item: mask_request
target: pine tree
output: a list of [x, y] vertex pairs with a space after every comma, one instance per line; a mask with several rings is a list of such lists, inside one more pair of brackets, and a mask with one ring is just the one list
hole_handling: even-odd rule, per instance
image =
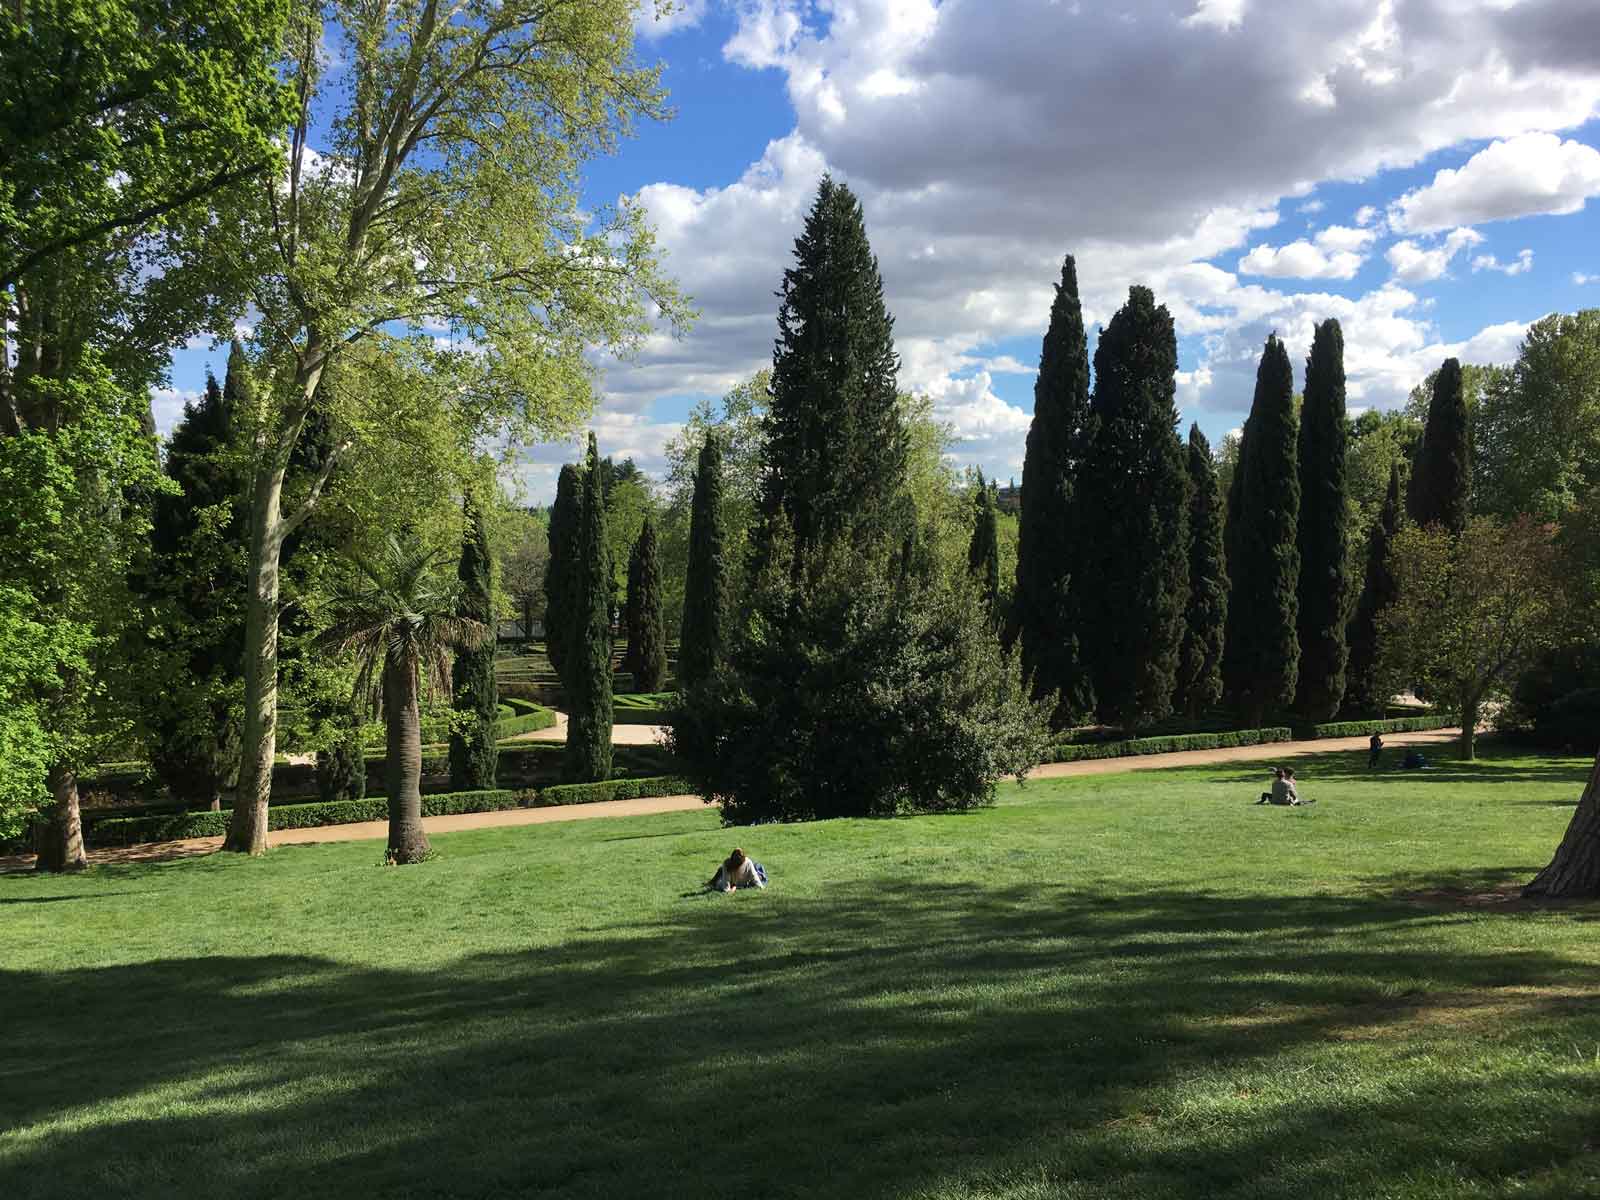
[[1190, 486], [1189, 533], [1189, 594], [1175, 708], [1193, 717], [1216, 704], [1222, 695], [1222, 661], [1228, 602], [1228, 579], [1224, 554], [1224, 512], [1218, 476], [1209, 444], [1197, 424], [1191, 426], [1186, 450]]
[[1364, 582], [1348, 632], [1349, 658], [1347, 677], [1346, 705], [1350, 712], [1382, 716], [1387, 703], [1379, 676], [1379, 615], [1397, 598], [1399, 589], [1390, 564], [1391, 545], [1401, 523], [1401, 485], [1399, 461], [1392, 464], [1386, 500], [1369, 536]]
[[1188, 478], [1184, 449], [1176, 432], [1175, 379], [1177, 351], [1173, 320], [1147, 287], [1133, 286], [1128, 299], [1101, 334], [1095, 356], [1094, 428], [1091, 452], [1082, 469], [1082, 528], [1095, 534], [1080, 550], [1081, 572], [1075, 585], [1092, 639], [1083, 649], [1092, 669], [1100, 716], [1104, 721], [1135, 729], [1159, 721], [1172, 711], [1188, 598]]
[[568, 686], [566, 666], [573, 641], [578, 599], [576, 593], [579, 517], [581, 506], [580, 476], [577, 466], [564, 464], [558, 477], [556, 496], [550, 512], [548, 536], [549, 550], [544, 586], [546, 599], [545, 634], [547, 655], [563, 686]]
[[795, 265], [784, 272], [771, 386], [771, 402], [764, 420], [769, 448], [762, 490], [762, 511], [767, 525], [781, 508], [794, 535], [796, 554], [845, 540], [888, 540], [897, 549], [903, 534], [903, 494], [907, 441], [897, 404], [897, 360], [878, 267], [866, 235], [860, 204], [848, 188], [825, 175], [803, 232], [794, 245]]
[[1284, 344], [1274, 334], [1268, 338], [1258, 369], [1256, 387], [1230, 502], [1226, 535], [1230, 590], [1224, 661], [1225, 694], [1242, 710], [1250, 724], [1258, 727], [1268, 711], [1288, 706], [1295, 697], [1298, 670], [1299, 476], [1296, 462], [1297, 440], [1292, 369]]
[[1348, 651], [1346, 636], [1354, 593], [1349, 573], [1349, 500], [1347, 482], [1347, 428], [1342, 330], [1337, 320], [1329, 319], [1316, 326], [1306, 370], [1298, 439], [1300, 489], [1298, 619], [1299, 662], [1295, 711], [1312, 722], [1330, 721], [1340, 709], [1345, 689]]
[[1469, 418], [1465, 402], [1461, 366], [1456, 358], [1445, 359], [1435, 380], [1421, 446], [1410, 476], [1406, 506], [1410, 520], [1421, 528], [1438, 523], [1457, 536], [1464, 530], [1471, 507], [1471, 446]]
[[564, 772], [570, 782], [603, 781], [611, 776], [613, 707], [610, 620], [610, 575], [606, 548], [603, 486], [595, 438], [591, 432], [578, 516], [575, 591], [579, 603], [572, 610], [578, 617], [568, 663], [569, 723]]
[[727, 599], [727, 570], [722, 498], [722, 453], [719, 438], [712, 430], [700, 450], [693, 486], [689, 553], [679, 651], [678, 683], [681, 688], [701, 681], [713, 671], [721, 655], [724, 642]]
[[977, 583], [991, 621], [997, 616], [999, 604], [999, 554], [997, 508], [993, 490], [979, 471], [974, 500], [974, 524], [968, 551], [968, 570]]
[[1079, 558], [1078, 541], [1077, 479], [1090, 429], [1089, 364], [1074, 258], [1069, 255], [1064, 261], [1043, 343], [1035, 390], [1034, 413], [1027, 438], [1020, 503], [1018, 555], [1010, 624], [1013, 636], [1020, 638], [1022, 666], [1037, 696], [1059, 693], [1058, 724], [1090, 715], [1095, 707], [1090, 673], [1082, 661], [1078, 633], [1081, 621], [1073, 605], [1072, 577]]
[[[453, 708], [469, 720], [464, 726], [453, 725], [449, 745], [450, 782], [452, 791], [494, 789], [497, 763], [496, 723], [498, 716], [498, 693], [495, 672], [495, 640], [491, 635], [478, 647], [456, 651], [451, 674]], [[465, 501], [466, 529], [457, 574], [461, 586], [456, 608], [457, 615], [493, 629], [491, 581], [492, 558], [480, 504], [470, 497]]]
[[637, 567], [630, 571], [630, 642], [633, 647], [632, 661], [629, 668], [633, 675], [635, 692], [652, 693], [661, 689], [667, 670], [666, 641], [663, 617], [657, 536], [653, 522], [647, 515], [634, 549], [633, 559]]

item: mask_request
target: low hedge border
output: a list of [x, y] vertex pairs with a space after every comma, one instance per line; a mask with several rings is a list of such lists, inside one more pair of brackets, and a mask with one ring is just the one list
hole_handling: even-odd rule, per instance
[[496, 739], [501, 740], [553, 727], [558, 723], [555, 711], [529, 700], [518, 697], [504, 697], [503, 704], [511, 709], [514, 715], [497, 721], [495, 729]]
[[1187, 734], [1097, 743], [1057, 743], [1049, 747], [1044, 762], [1067, 762], [1249, 746], [1292, 740], [1292, 731], [1286, 727], [1265, 728], [1224, 732]]
[[1427, 731], [1454, 727], [1460, 723], [1456, 718], [1447, 716], [1428, 716], [1408, 718], [1324, 723], [1313, 726], [1306, 735], [1310, 738], [1328, 738], [1368, 736], [1374, 733], [1395, 733]]
[[678, 776], [664, 775], [658, 776], [604, 781], [595, 783], [554, 785], [537, 790], [536, 805], [540, 807], [560, 806], [671, 795], [686, 794], [693, 790], [688, 781]]

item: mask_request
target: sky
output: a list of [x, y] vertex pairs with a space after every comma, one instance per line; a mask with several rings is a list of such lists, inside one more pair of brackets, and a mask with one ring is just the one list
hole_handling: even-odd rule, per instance
[[[1344, 332], [1350, 409], [1393, 408], [1445, 358], [1509, 363], [1528, 324], [1549, 312], [1600, 306], [1600, 0], [708, 0], [683, 0], [659, 18], [648, 0], [636, 19], [639, 58], [662, 63], [675, 117], [646, 127], [585, 173], [586, 198], [597, 205], [633, 196], [645, 205], [667, 265], [699, 313], [684, 337], [655, 336], [628, 362], [602, 356], [601, 399], [592, 422], [601, 450], [662, 475], [664, 448], [692, 407], [770, 365], [780, 282], [822, 173], [831, 171], [859, 196], [895, 323], [902, 389], [926, 393], [954, 433], [953, 460], [1019, 482], [1041, 339], [1064, 254], [1075, 255], [1090, 342], [1137, 282], [1152, 288], [1179, 331], [1181, 432], [1193, 421], [1215, 442], [1243, 423], [1263, 342], [1273, 330], [1287, 342], [1299, 384], [1315, 323], [1336, 316]], [[153, 398], [164, 431], [227, 352], [199, 339], [174, 355], [170, 384]], [[529, 501], [549, 501], [560, 463], [578, 457], [574, 443], [532, 447], [516, 470]]]

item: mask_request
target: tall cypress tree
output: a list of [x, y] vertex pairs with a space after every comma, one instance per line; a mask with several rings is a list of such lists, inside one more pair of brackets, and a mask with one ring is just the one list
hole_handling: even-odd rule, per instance
[[1419, 526], [1441, 524], [1454, 535], [1463, 532], [1471, 509], [1471, 439], [1460, 364], [1456, 358], [1446, 359], [1436, 376], [1422, 441], [1409, 481], [1406, 506], [1410, 519]]
[[636, 539], [630, 548], [624, 601], [622, 609], [622, 622], [625, 639], [625, 648], [622, 663], [622, 670], [630, 675], [635, 674], [638, 650], [639, 605], [642, 589], [640, 578], [640, 539]]
[[694, 476], [689, 552], [679, 650], [678, 683], [681, 688], [699, 682], [714, 670], [723, 650], [728, 585], [722, 495], [722, 451], [716, 432], [710, 431], [700, 451]]
[[1013, 636], [1020, 637], [1023, 670], [1032, 680], [1036, 697], [1059, 692], [1058, 723], [1065, 723], [1091, 714], [1095, 706], [1091, 676], [1081, 657], [1079, 638], [1080, 617], [1074, 608], [1072, 582], [1078, 559], [1077, 479], [1090, 429], [1089, 364], [1074, 258], [1065, 257], [1043, 342], [1035, 390], [1033, 419], [1027, 436], [1020, 503], [1017, 568], [1010, 623]]
[[1348, 566], [1347, 428], [1342, 330], [1337, 320], [1331, 318], [1317, 325], [1307, 364], [1298, 439], [1300, 489], [1298, 619], [1299, 664], [1295, 708], [1300, 715], [1314, 722], [1331, 720], [1340, 708], [1345, 690], [1348, 649], [1346, 637], [1354, 593]]
[[[498, 694], [495, 673], [495, 638], [490, 635], [479, 648], [457, 650], [452, 667], [452, 700], [454, 710], [468, 719], [464, 726], [453, 725], [449, 745], [450, 782], [452, 791], [494, 789], [497, 763], [496, 723], [498, 714]], [[466, 529], [457, 573], [461, 586], [456, 607], [456, 615], [494, 628], [491, 586], [492, 559], [481, 507], [469, 494], [465, 501]]]
[[545, 635], [547, 654], [564, 687], [568, 686], [567, 664], [577, 622], [578, 598], [576, 594], [579, 518], [582, 503], [578, 468], [572, 464], [564, 464], [559, 474], [556, 495], [550, 514], [548, 533], [549, 551], [544, 585], [546, 600]]
[[1268, 338], [1261, 360], [1229, 510], [1227, 560], [1230, 577], [1229, 607], [1224, 656], [1225, 694], [1242, 710], [1250, 724], [1258, 727], [1268, 711], [1288, 706], [1295, 697], [1298, 671], [1299, 481], [1292, 367], [1283, 343], [1274, 334]]
[[903, 534], [903, 496], [907, 441], [897, 402], [897, 359], [878, 266], [867, 238], [860, 205], [848, 187], [825, 175], [804, 229], [794, 246], [795, 266], [785, 271], [771, 384], [771, 401], [764, 420], [769, 449], [763, 481], [762, 510], [768, 524], [781, 508], [794, 537], [797, 554], [844, 539], [857, 541], [889, 538], [897, 549]]
[[974, 500], [974, 524], [968, 551], [968, 570], [978, 583], [979, 589], [991, 620], [997, 616], [999, 601], [999, 555], [997, 509], [993, 490], [985, 481], [980, 470]]
[[1400, 467], [1397, 461], [1392, 464], [1386, 500], [1369, 536], [1364, 582], [1348, 631], [1349, 659], [1347, 677], [1346, 706], [1353, 712], [1382, 716], [1388, 697], [1380, 694], [1381, 685], [1377, 671], [1379, 656], [1379, 614], [1398, 598], [1398, 586], [1389, 563], [1391, 546], [1402, 521]]
[[606, 546], [603, 486], [595, 437], [590, 433], [578, 518], [575, 591], [579, 601], [574, 610], [578, 618], [568, 660], [569, 723], [565, 757], [565, 775], [570, 782], [603, 781], [611, 776], [613, 711], [610, 621], [610, 581]]
[[657, 538], [652, 520], [647, 515], [633, 551], [629, 602], [631, 658], [630, 666], [636, 691], [649, 693], [659, 691], [667, 673], [666, 642], [661, 599], [661, 587]]
[[1189, 592], [1175, 708], [1193, 717], [1217, 703], [1222, 693], [1222, 661], [1228, 602], [1228, 581], [1224, 552], [1224, 509], [1216, 467], [1208, 441], [1195, 423], [1188, 436], [1187, 463], [1190, 482], [1189, 535]]
[[1159, 721], [1172, 711], [1188, 598], [1188, 527], [1189, 485], [1185, 454], [1176, 430], [1175, 379], [1177, 351], [1173, 319], [1147, 287], [1133, 286], [1128, 299], [1101, 334], [1096, 352], [1092, 452], [1082, 468], [1082, 528], [1094, 531], [1093, 553], [1079, 553], [1088, 570], [1080, 573], [1079, 604], [1091, 617], [1092, 643], [1086, 645], [1101, 719], [1135, 729]]

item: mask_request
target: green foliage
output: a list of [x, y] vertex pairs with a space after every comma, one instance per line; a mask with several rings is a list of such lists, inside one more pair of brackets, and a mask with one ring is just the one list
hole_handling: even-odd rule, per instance
[[1073, 595], [1073, 573], [1080, 563], [1078, 478], [1090, 439], [1089, 364], [1075, 264], [1071, 255], [1065, 257], [1043, 342], [1035, 388], [1034, 411], [1026, 443], [1017, 540], [1015, 586], [1008, 625], [1020, 641], [1022, 667], [1037, 696], [1058, 695], [1057, 723], [1089, 716], [1095, 707], [1092, 679], [1078, 638], [1088, 597]]
[[1469, 416], [1463, 392], [1462, 370], [1457, 358], [1446, 359], [1436, 378], [1421, 446], [1412, 470], [1407, 491], [1407, 514], [1413, 523], [1422, 527], [1438, 524], [1454, 534], [1461, 534], [1471, 512], [1472, 458]]
[[721, 655], [728, 617], [729, 561], [726, 548], [722, 437], [716, 430], [707, 430], [693, 478], [692, 515], [677, 676], [681, 685], [701, 682], [713, 672]]
[[362, 800], [366, 794], [366, 761], [356, 728], [352, 725], [345, 736], [334, 741], [330, 748], [316, 751], [316, 780], [320, 800], [325, 803], [349, 800]]
[[1428, 731], [1451, 727], [1457, 723], [1457, 718], [1450, 716], [1420, 716], [1420, 717], [1320, 723], [1312, 726], [1305, 736], [1313, 738], [1336, 738], [1360, 736], [1370, 736], [1373, 732], [1378, 734]]
[[1294, 709], [1304, 718], [1327, 720], [1339, 711], [1345, 693], [1348, 656], [1347, 629], [1355, 593], [1349, 569], [1349, 502], [1347, 476], [1347, 430], [1343, 335], [1338, 321], [1331, 318], [1317, 325], [1306, 367], [1304, 399], [1298, 433], [1298, 465], [1300, 478], [1298, 616], [1299, 664]]
[[1536, 656], [1516, 681], [1510, 702], [1496, 718], [1496, 728], [1513, 730], [1535, 744], [1557, 750], [1570, 745], [1579, 752], [1594, 753], [1600, 745], [1600, 687], [1600, 644], [1582, 643], [1551, 648]]
[[631, 570], [627, 612], [630, 653], [625, 669], [633, 675], [635, 689], [640, 692], [655, 692], [661, 687], [667, 672], [666, 639], [661, 609], [661, 584], [654, 526], [647, 516], [634, 549], [635, 569]]
[[979, 472], [974, 498], [973, 523], [967, 558], [968, 573], [975, 580], [988, 617], [993, 622], [999, 617], [1000, 585], [999, 546], [996, 501], [993, 491]]
[[629, 779], [618, 779], [595, 783], [555, 785], [539, 789], [533, 806], [544, 807], [605, 802], [630, 799], [683, 794], [691, 791], [689, 781], [677, 776], [655, 776]]
[[799, 553], [846, 539], [874, 538], [898, 546], [908, 516], [903, 496], [907, 448], [896, 388], [898, 362], [877, 263], [867, 239], [860, 205], [848, 187], [825, 175], [794, 251], [795, 265], [784, 274], [766, 426], [762, 513], [770, 524], [781, 512]]
[[1292, 370], [1284, 344], [1274, 335], [1269, 338], [1261, 358], [1251, 410], [1244, 427], [1239, 466], [1230, 491], [1226, 535], [1230, 593], [1224, 660], [1225, 694], [1256, 724], [1265, 713], [1288, 706], [1295, 697], [1298, 672], [1298, 612], [1300, 487]]
[[544, 581], [546, 650], [551, 663], [565, 684], [567, 663], [574, 650], [580, 601], [577, 586], [579, 578], [579, 536], [582, 499], [580, 475], [576, 465], [564, 463], [559, 474], [555, 499], [550, 513], [548, 565]]
[[1257, 729], [1172, 735], [1119, 741], [1086, 743], [1059, 742], [1050, 745], [1045, 761], [1058, 763], [1249, 746], [1291, 740], [1293, 733], [1288, 727], [1269, 727]]
[[609, 779], [612, 766], [612, 687], [609, 582], [602, 483], [595, 437], [590, 433], [578, 521], [575, 593], [578, 599], [569, 673], [569, 722], [565, 772], [569, 782], [591, 782]]
[[1377, 520], [1373, 523], [1367, 544], [1364, 582], [1347, 635], [1349, 650], [1347, 673], [1346, 706], [1353, 711], [1381, 711], [1389, 699], [1388, 686], [1380, 674], [1379, 616], [1397, 597], [1399, 588], [1392, 569], [1392, 545], [1401, 523], [1401, 487], [1400, 464], [1392, 464], [1387, 497]]
[[1083, 648], [1092, 670], [1099, 717], [1107, 723], [1138, 727], [1156, 723], [1171, 712], [1185, 628], [1184, 619], [1189, 596], [1188, 553], [1189, 482], [1184, 448], [1176, 433], [1175, 379], [1177, 352], [1173, 318], [1146, 287], [1133, 286], [1128, 299], [1101, 334], [1096, 348], [1092, 448], [1080, 474], [1081, 528], [1093, 531], [1092, 543], [1082, 552], [1076, 591], [1093, 642]]
[[1192, 424], [1187, 443], [1187, 464], [1190, 484], [1189, 535], [1189, 596], [1185, 613], [1184, 636], [1173, 708], [1192, 717], [1215, 705], [1222, 695], [1222, 663], [1228, 604], [1228, 576], [1224, 550], [1224, 505], [1214, 461], [1209, 444], [1197, 424]]
[[458, 565], [457, 616], [486, 630], [478, 644], [455, 653], [451, 671], [451, 695], [458, 720], [453, 722], [450, 737], [450, 772], [452, 790], [469, 792], [495, 786], [497, 722], [499, 718], [495, 670], [495, 640], [488, 632], [494, 628], [492, 601], [492, 556], [481, 506], [469, 500], [466, 505], [467, 527]]
[[960, 577], [902, 577], [875, 556], [840, 545], [821, 558], [802, 556], [794, 579], [782, 556], [753, 583], [749, 615], [733, 629], [724, 661], [710, 676], [680, 692], [671, 709], [670, 748], [684, 760], [695, 791], [721, 803], [724, 822], [735, 824], [962, 809], [990, 802], [1000, 775], [1025, 772], [1037, 761], [1047, 735], [1048, 706], [1029, 702], [1016, 661], [1003, 653], [969, 583]]

